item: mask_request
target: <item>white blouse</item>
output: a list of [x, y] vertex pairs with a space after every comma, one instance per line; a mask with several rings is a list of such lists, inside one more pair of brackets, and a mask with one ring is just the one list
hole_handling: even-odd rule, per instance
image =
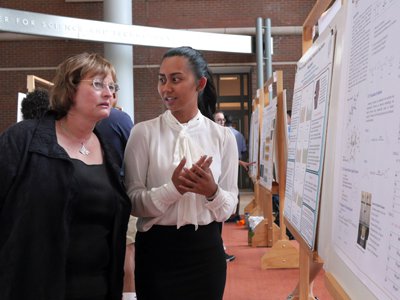
[[[168, 109], [166, 112], [154, 119], [136, 124], [132, 130], [125, 151], [125, 185], [132, 204], [132, 214], [138, 217], [137, 227], [139, 231], [148, 231], [153, 224], [182, 226], [186, 224], [206, 225], [214, 221], [222, 222], [229, 218], [235, 211], [238, 200], [238, 189], [237, 185], [238, 171], [238, 153], [235, 138], [228, 127], [223, 127], [203, 116], [200, 112], [186, 124], [179, 123]], [[192, 193], [179, 194], [171, 179], [174, 170], [185, 155], [187, 159], [186, 166], [190, 168], [202, 155], [212, 156], [213, 160], [210, 168], [218, 187], [217, 195], [212, 201], [208, 201], [205, 196]]]

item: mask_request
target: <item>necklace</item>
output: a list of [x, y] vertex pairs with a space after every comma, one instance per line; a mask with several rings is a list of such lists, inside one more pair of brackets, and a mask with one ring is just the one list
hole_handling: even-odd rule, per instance
[[[86, 156], [90, 154], [90, 151], [85, 147], [85, 143], [86, 143], [88, 139], [86, 139], [81, 142], [80, 141], [81, 146], [78, 151], [80, 153]], [[60, 125], [61, 127], [67, 135], [76, 139], [78, 139], [67, 129], [68, 128], [64, 126], [64, 122], [60, 120]]]
[[79, 150], [80, 153], [87, 156], [88, 154], [89, 156], [90, 152], [85, 146], [83, 142], [82, 141], [81, 146]]

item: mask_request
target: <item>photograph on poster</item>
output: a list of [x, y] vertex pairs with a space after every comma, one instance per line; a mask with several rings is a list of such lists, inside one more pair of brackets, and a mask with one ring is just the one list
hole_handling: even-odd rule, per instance
[[316, 82], [314, 92], [314, 101], [313, 99], [314, 105], [314, 109], [317, 109], [318, 105], [320, 89], [320, 81], [319, 78]]
[[369, 237], [370, 220], [371, 210], [371, 200], [372, 196], [371, 193], [370, 193], [363, 191], [361, 193], [361, 199], [360, 214], [358, 231], [357, 242], [362, 248], [366, 249], [368, 237]]

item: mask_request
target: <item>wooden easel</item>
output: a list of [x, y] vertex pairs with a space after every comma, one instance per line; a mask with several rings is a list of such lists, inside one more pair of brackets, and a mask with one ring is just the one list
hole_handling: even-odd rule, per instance
[[[264, 83], [263, 98], [264, 100], [259, 110], [260, 128], [262, 128], [263, 108], [269, 104], [270, 94], [270, 87], [276, 83], [277, 105], [276, 133], [277, 137], [275, 147], [278, 154], [278, 160], [276, 164], [278, 171], [278, 181], [273, 183], [271, 191], [257, 182], [257, 193], [258, 199], [257, 203], [262, 212], [264, 219], [255, 228], [251, 244], [253, 247], [264, 246], [273, 248], [262, 259], [261, 266], [264, 270], [268, 267], [283, 268], [291, 268], [298, 267], [298, 251], [288, 240], [286, 233], [286, 227], [284, 223], [283, 214], [286, 174], [286, 152], [286, 127], [285, 120], [286, 110], [283, 106], [283, 71], [277, 71]], [[273, 213], [272, 196], [279, 193], [280, 199], [280, 228], [275, 224]]]
[[317, 251], [312, 251], [302, 237], [297, 231], [290, 223], [291, 222], [287, 221], [286, 222], [287, 227], [293, 235], [299, 244], [299, 281], [295, 289], [297, 295], [298, 291], [298, 296], [294, 297], [293, 300], [315, 300], [312, 291], [312, 285], [314, 280], [322, 268], [323, 266], [323, 261], [318, 255]]
[[[276, 83], [277, 99], [276, 138], [277, 136], [275, 148], [278, 155], [276, 165], [278, 169], [278, 181], [272, 191], [273, 194], [279, 194], [279, 219], [280, 228], [273, 223], [279, 231], [277, 232], [273, 231], [274, 241], [271, 249], [265, 253], [261, 259], [261, 269], [278, 268], [298, 268], [299, 264], [299, 254], [298, 250], [288, 239], [286, 232], [286, 227], [284, 217], [284, 205], [285, 199], [286, 177], [287, 151], [286, 137], [287, 133], [285, 121], [286, 109], [284, 108], [283, 81], [283, 71], [276, 71], [274, 75], [274, 79]], [[266, 216], [272, 217], [272, 211], [271, 214]], [[271, 204], [266, 204], [272, 206], [272, 198], [271, 200]]]
[[[257, 167], [257, 172], [256, 176], [252, 177], [251, 177], [254, 187], [254, 197], [251, 202], [249, 202], [245, 207], [243, 212], [247, 213], [252, 216], [261, 214], [261, 210], [259, 200], [259, 185], [258, 181], [259, 177], [259, 172]], [[252, 112], [254, 112], [259, 106], [260, 101], [259, 97], [257, 97], [253, 100], [252, 107]], [[259, 148], [257, 144], [257, 152]], [[257, 117], [260, 119], [260, 116]]]
[[[315, 300], [312, 291], [312, 285], [314, 280], [322, 268], [323, 266], [323, 261], [319, 256], [317, 250], [311, 250], [302, 237], [285, 217], [287, 227], [299, 243], [299, 281], [295, 291], [297, 291], [299, 296], [294, 297], [293, 300]], [[322, 14], [324, 13], [333, 0], [317, 0], [316, 4], [314, 5], [303, 25], [303, 40], [302, 44], [303, 54], [312, 46], [313, 40], [313, 28]]]
[[[259, 183], [259, 164], [257, 163], [257, 173], [255, 177], [252, 177], [254, 188], [254, 197], [250, 203], [244, 208], [244, 212], [249, 214], [251, 216], [265, 216], [264, 208], [265, 208], [264, 204], [262, 200], [265, 196], [262, 188]], [[253, 232], [253, 235], [249, 241], [252, 247], [263, 247], [268, 246], [268, 219], [264, 219], [257, 225]], [[258, 139], [259, 142], [260, 132], [259, 128], [262, 126], [262, 120], [264, 103], [265, 99], [264, 91], [257, 90], [257, 97], [253, 101], [252, 109], [253, 113], [258, 107]], [[257, 162], [259, 161], [259, 144], [255, 145], [257, 150]], [[272, 209], [271, 212], [272, 215]]]
[[[257, 180], [254, 185], [256, 198], [257, 208], [254, 212], [256, 212], [259, 217], [261, 215], [265, 218], [255, 227], [251, 241], [251, 247], [271, 247], [273, 242], [272, 223], [273, 223], [272, 214], [272, 194], [261, 185], [259, 181], [260, 174], [259, 173], [259, 162], [258, 165]], [[269, 102], [269, 98], [265, 91], [266, 82], [262, 91], [258, 91], [260, 96], [258, 105], [259, 107], [259, 116], [258, 114], [259, 122], [259, 143], [261, 136], [261, 130], [263, 122], [263, 112], [264, 108]], [[271, 205], [271, 211], [268, 210], [268, 201]], [[258, 158], [258, 162], [260, 161]], [[259, 150], [259, 144], [258, 147]]]
[[[277, 192], [277, 185], [274, 185], [273, 189], [270, 190], [261, 185], [258, 180], [257, 184], [259, 200], [258, 202], [260, 206], [261, 213], [264, 218], [255, 228], [251, 243], [252, 247], [272, 247], [275, 241], [277, 241], [279, 232], [279, 227], [274, 223], [274, 219], [272, 205], [272, 195]], [[276, 81], [276, 76], [273, 76], [264, 83], [263, 91], [260, 94], [262, 95], [259, 107], [259, 126], [260, 138], [263, 125], [263, 115], [264, 107], [269, 106], [270, 93], [269, 89]], [[258, 176], [259, 179], [259, 173]]]
[[37, 82], [43, 85], [47, 88], [51, 87], [54, 84], [51, 82], [41, 78], [34, 75], [27, 75], [27, 89], [28, 93], [32, 92], [35, 90]]
[[[252, 201], [245, 207], [244, 211], [248, 213], [251, 216], [264, 216], [263, 203], [261, 200], [263, 197], [261, 187], [259, 183], [259, 165], [257, 164], [257, 174], [255, 178], [253, 178], [254, 192], [254, 197]], [[258, 224], [254, 230], [253, 235], [250, 243], [252, 247], [264, 247], [268, 245], [268, 234], [267, 230], [268, 220], [264, 219]], [[263, 91], [258, 90], [258, 96], [253, 102], [253, 112], [257, 107], [259, 108], [258, 112], [259, 128], [261, 127], [264, 102], [265, 96]], [[259, 145], [260, 144], [256, 145], [258, 152], [259, 148]], [[260, 135], [260, 131], [258, 131], [258, 135]], [[257, 158], [257, 162], [260, 160]], [[259, 157], [259, 152], [257, 154]]]

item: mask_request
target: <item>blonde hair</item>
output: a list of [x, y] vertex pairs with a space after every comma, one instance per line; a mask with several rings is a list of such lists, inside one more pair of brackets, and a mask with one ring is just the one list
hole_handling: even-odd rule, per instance
[[69, 57], [58, 66], [55, 77], [53, 80], [54, 85], [52, 86], [50, 96], [50, 108], [55, 111], [57, 115], [57, 119], [61, 118], [66, 115], [73, 104], [73, 99], [80, 81], [87, 76], [103, 75], [104, 77], [110, 74], [116, 83], [116, 74], [114, 66], [107, 60], [95, 52], [90, 54], [85, 52], [80, 54]]

